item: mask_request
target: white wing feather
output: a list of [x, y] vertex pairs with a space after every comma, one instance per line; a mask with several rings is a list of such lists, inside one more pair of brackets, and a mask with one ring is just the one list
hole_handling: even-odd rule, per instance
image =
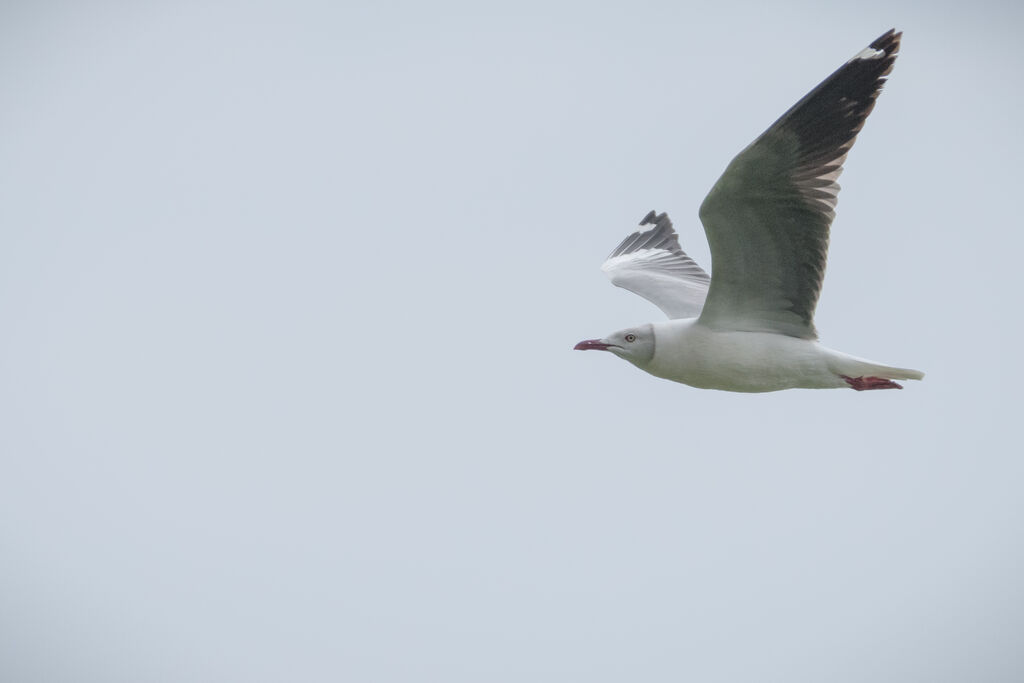
[[633, 292], [653, 303], [671, 319], [696, 317], [701, 313], [711, 279], [702, 268], [682, 251], [671, 221], [665, 213], [657, 214], [652, 210], [639, 224], [652, 226], [632, 233], [613, 251], [601, 267], [613, 284]]

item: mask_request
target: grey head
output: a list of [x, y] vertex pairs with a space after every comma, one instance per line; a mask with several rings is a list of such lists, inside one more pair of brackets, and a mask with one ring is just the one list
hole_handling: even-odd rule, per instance
[[647, 366], [653, 358], [655, 350], [655, 343], [654, 328], [652, 324], [646, 324], [641, 326], [620, 330], [600, 339], [584, 340], [575, 345], [574, 350], [599, 350], [608, 351], [628, 361], [641, 368]]

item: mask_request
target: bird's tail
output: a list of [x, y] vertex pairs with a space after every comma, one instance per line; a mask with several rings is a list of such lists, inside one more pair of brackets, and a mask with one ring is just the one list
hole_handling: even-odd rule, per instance
[[870, 377], [893, 380], [899, 379], [906, 380], [920, 380], [924, 378], [924, 373], [915, 369], [901, 368], [885, 365], [834, 351], [829, 363], [830, 369], [838, 375], [848, 377]]

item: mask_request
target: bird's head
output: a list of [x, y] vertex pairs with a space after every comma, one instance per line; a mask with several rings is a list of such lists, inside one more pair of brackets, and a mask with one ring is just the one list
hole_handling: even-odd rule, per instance
[[650, 363], [654, 355], [655, 347], [654, 329], [652, 324], [647, 324], [642, 326], [621, 330], [601, 339], [584, 340], [575, 345], [574, 350], [601, 350], [608, 351], [642, 368]]

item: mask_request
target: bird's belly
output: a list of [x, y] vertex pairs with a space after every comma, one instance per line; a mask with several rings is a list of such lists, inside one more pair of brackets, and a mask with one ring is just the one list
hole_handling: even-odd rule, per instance
[[842, 386], [842, 380], [828, 369], [824, 352], [816, 342], [770, 333], [700, 331], [694, 330], [695, 334], [689, 334], [677, 343], [658, 348], [647, 371], [663, 378], [701, 388], [741, 392], [767, 392], [795, 388], [830, 388]]

